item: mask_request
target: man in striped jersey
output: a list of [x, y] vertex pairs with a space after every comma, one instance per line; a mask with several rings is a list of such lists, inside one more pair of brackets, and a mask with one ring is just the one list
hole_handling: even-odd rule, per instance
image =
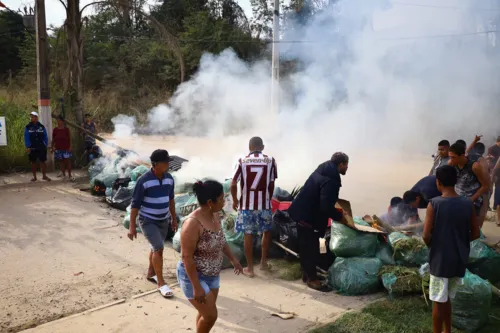
[[[263, 234], [262, 243], [261, 270], [266, 270], [270, 268], [267, 262], [268, 253], [271, 242], [272, 217], [271, 206], [270, 202], [274, 191], [274, 182], [277, 177], [277, 169], [275, 160], [270, 156], [262, 154], [264, 147], [263, 140], [259, 137], [253, 137], [249, 143], [249, 147], [250, 153], [246, 156], [239, 159], [231, 185], [231, 192], [233, 203], [233, 208], [236, 210], [240, 209], [235, 225], [236, 232], [244, 232], [244, 250], [248, 266], [242, 272], [249, 277], [254, 277], [253, 260], [253, 235], [258, 233]], [[239, 181], [241, 193], [240, 200], [237, 196], [237, 185]]]
[[162, 270], [163, 266], [163, 256], [164, 242], [167, 236], [170, 220], [172, 223], [172, 229], [176, 232], [177, 226], [174, 197], [174, 181], [171, 175], [168, 173], [170, 157], [167, 151], [159, 149], [154, 151], [151, 156], [152, 169], [141, 176], [137, 181], [132, 198], [131, 207], [130, 223], [128, 237], [132, 240], [137, 237], [136, 224], [137, 216], [142, 232], [149, 242], [151, 246], [151, 251], [149, 254], [149, 267], [147, 275], [148, 280], [158, 285], [159, 291], [162, 296], [166, 298], [173, 297], [173, 293], [164, 281]]

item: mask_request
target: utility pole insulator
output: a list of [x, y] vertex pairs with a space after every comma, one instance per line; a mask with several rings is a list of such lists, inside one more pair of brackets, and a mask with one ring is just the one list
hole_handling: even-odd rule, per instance
[[[36, 0], [35, 8], [36, 26], [36, 38], [37, 60], [37, 67], [38, 71], [37, 75], [38, 91], [38, 106], [40, 118], [40, 122], [45, 126], [49, 139], [49, 144], [48, 149], [51, 145], [52, 137], [52, 115], [50, 101], [50, 91], [49, 80], [50, 66], [48, 54], [48, 42], [46, 26], [45, 4], [45, 0]], [[54, 171], [54, 163], [53, 154], [48, 153], [47, 160], [47, 170], [50, 172]]]

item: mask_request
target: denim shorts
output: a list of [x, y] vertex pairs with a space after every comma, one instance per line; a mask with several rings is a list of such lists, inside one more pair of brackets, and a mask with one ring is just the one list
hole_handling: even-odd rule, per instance
[[238, 214], [235, 224], [235, 232], [243, 232], [246, 234], [256, 234], [266, 232], [272, 230], [272, 210], [241, 210]]
[[141, 216], [138, 217], [138, 222], [141, 228], [143, 234], [150, 244], [153, 252], [161, 250], [164, 248], [164, 243], [168, 233], [169, 224], [168, 220], [156, 220], [148, 218]]
[[[192, 284], [188, 276], [183, 263], [180, 260], [177, 265], [177, 277], [179, 285], [187, 299], [194, 299], [194, 289]], [[220, 276], [206, 276], [198, 273], [198, 277], [201, 285], [205, 293], [208, 294], [211, 290], [220, 288]]]

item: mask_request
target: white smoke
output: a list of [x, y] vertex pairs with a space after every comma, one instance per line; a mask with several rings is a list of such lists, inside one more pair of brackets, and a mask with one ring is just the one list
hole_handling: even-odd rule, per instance
[[[367, 204], [384, 189], [395, 193], [383, 195], [384, 206], [391, 196], [400, 194], [428, 171], [411, 165], [417, 154], [431, 155], [438, 141], [445, 138], [451, 141], [462, 138], [469, 142], [477, 132], [493, 138], [498, 132], [497, 117], [499, 78], [498, 52], [494, 46], [494, 34], [472, 34], [491, 29], [489, 25], [500, 12], [477, 9], [478, 3], [472, 0], [418, 1], [423, 7], [401, 2], [354, 0], [342, 0], [335, 5], [325, 8], [304, 25], [297, 24], [292, 16], [288, 17], [280, 46], [283, 60], [297, 60], [295, 72], [281, 78], [281, 111], [277, 116], [270, 112], [270, 59], [249, 63], [240, 60], [230, 48], [218, 55], [206, 54], [202, 57], [198, 72], [188, 81], [180, 85], [168, 105], [160, 105], [150, 111], [147, 125], [154, 132], [170, 132], [178, 136], [203, 137], [203, 140], [169, 141], [167, 148], [191, 160], [177, 176], [187, 180], [209, 176], [221, 179], [230, 177], [237, 157], [247, 152], [249, 137], [262, 136], [266, 145], [265, 151], [277, 159], [279, 171], [279, 185], [289, 189], [303, 182], [318, 164], [326, 160], [336, 151], [344, 151], [351, 156], [350, 170], [345, 182], [344, 196], [367, 209], [381, 209], [380, 202], [376, 206]], [[383, 185], [384, 176], [388, 182], [398, 171], [404, 184]], [[488, 1], [483, 1], [480, 6], [488, 8]]]

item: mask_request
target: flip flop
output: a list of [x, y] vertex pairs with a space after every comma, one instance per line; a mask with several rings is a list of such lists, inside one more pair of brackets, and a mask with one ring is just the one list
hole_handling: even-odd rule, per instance
[[38, 180], [35, 178], [33, 178], [32, 177], [31, 182], [35, 182]]
[[308, 283], [307, 286], [312, 289], [317, 291], [324, 292], [330, 292], [334, 290], [329, 286], [326, 284], [322, 284], [319, 286], [313, 285]]
[[52, 180], [48, 177], [43, 177], [42, 179], [49, 182]]
[[158, 289], [161, 295], [165, 298], [170, 298], [174, 297], [174, 295], [172, 291], [167, 285], [164, 285], [159, 288]]
[[147, 279], [148, 281], [153, 283], [157, 285], [158, 283], [157, 276], [155, 275], [151, 277], [147, 277]]

